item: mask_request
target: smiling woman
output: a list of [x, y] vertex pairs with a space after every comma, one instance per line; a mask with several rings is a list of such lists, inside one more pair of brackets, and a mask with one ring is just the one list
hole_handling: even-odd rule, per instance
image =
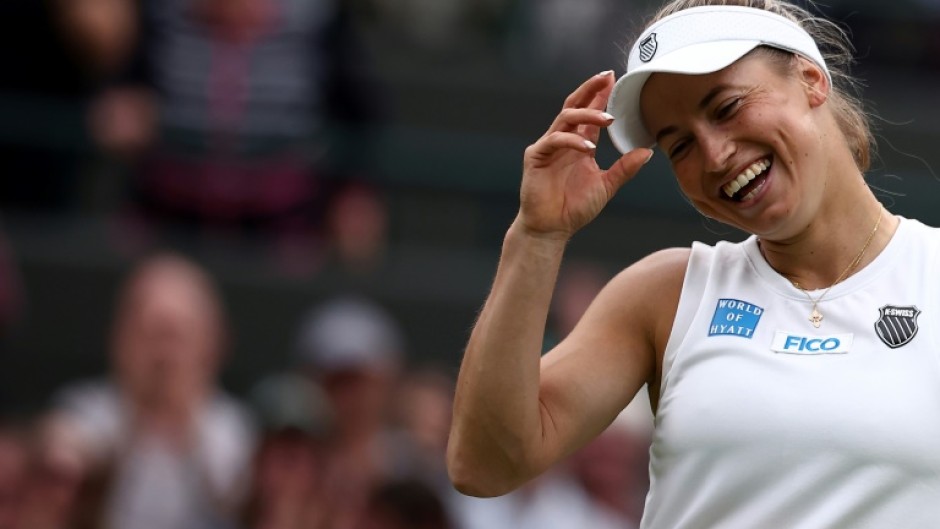
[[[519, 213], [507, 232], [493, 288], [469, 339], [459, 377], [448, 454], [449, 475], [461, 492], [485, 497], [502, 494], [531, 479], [602, 432], [646, 382], [656, 420], [643, 528], [723, 527], [940, 527], [940, 451], [940, 329], [923, 323], [940, 315], [940, 279], [932, 270], [940, 254], [940, 230], [888, 213], [864, 181], [874, 142], [847, 73], [850, 46], [837, 26], [787, 2], [770, 0], [677, 0], [664, 7], [636, 40], [622, 78], [605, 71], [585, 81], [569, 96], [548, 131], [525, 151]], [[746, 241], [661, 250], [627, 267], [600, 292], [570, 335], [543, 357], [540, 353], [550, 299], [568, 239], [598, 215], [617, 190], [639, 172], [657, 145], [667, 155], [683, 193], [702, 214], [753, 234]], [[604, 127], [623, 156], [606, 170], [595, 163], [595, 147]]]
[[[659, 73], [649, 78], [641, 93], [643, 122], [656, 134], [659, 144], [668, 155], [684, 193], [702, 214], [764, 237], [773, 238], [777, 229], [801, 230], [803, 226], [780, 224], [781, 219], [787, 216], [796, 220], [814, 214], [822, 193], [820, 186], [851, 183], [861, 178], [838, 124], [825, 105], [830, 88], [824, 72], [812, 62], [794, 56], [787, 71], [782, 73], [758, 53], [750, 53], [720, 71], [684, 79], [687, 75], [672, 73]], [[787, 196], [776, 202], [772, 215], [756, 214], [755, 206], [769, 198], [769, 193], [785, 191]], [[827, 174], [832, 178], [797, 179], [796, 174]], [[838, 174], [827, 169], [837, 157]], [[807, 188], [807, 194], [789, 192], [798, 187]]]

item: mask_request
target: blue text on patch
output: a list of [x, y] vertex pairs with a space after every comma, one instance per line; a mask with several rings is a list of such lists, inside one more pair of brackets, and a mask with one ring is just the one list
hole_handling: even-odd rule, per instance
[[764, 311], [761, 307], [737, 299], [719, 299], [716, 308], [709, 330], [709, 336], [737, 336], [749, 339], [753, 338], [754, 333]]

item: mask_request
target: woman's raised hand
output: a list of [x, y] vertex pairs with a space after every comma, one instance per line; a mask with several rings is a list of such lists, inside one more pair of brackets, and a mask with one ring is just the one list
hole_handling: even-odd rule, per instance
[[603, 72], [587, 80], [566, 99], [563, 108], [546, 133], [525, 151], [519, 215], [515, 221], [528, 233], [535, 236], [568, 239], [578, 230], [595, 218], [623, 184], [634, 176], [653, 154], [649, 149], [639, 148], [624, 155], [607, 170], [600, 169], [595, 160], [595, 151], [601, 128], [612, 124], [613, 117], [603, 112], [615, 81], [613, 72]]

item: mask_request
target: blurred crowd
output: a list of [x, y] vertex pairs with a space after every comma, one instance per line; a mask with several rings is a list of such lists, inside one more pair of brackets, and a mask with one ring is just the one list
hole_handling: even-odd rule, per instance
[[[279, 371], [261, 374], [246, 395], [234, 396], [222, 388], [218, 374], [228, 352], [231, 329], [215, 280], [199, 263], [177, 252], [159, 252], [140, 259], [120, 284], [109, 333], [108, 371], [95, 378], [72, 381], [60, 389], [40, 412], [27, 417], [6, 414], [0, 424], [0, 529], [140, 528], [347, 529], [632, 528], [642, 511], [650, 427], [647, 403], [637, 402], [611, 428], [554, 472], [505, 497], [483, 500], [462, 496], [449, 485], [444, 464], [454, 382], [448, 369], [409, 362], [408, 339], [394, 315], [374, 300], [360, 294], [343, 294], [314, 303], [299, 323], [290, 361]], [[604, 278], [588, 265], [572, 266], [559, 292], [552, 327], [556, 337], [564, 335]]]
[[14, 116], [0, 130], [0, 169], [5, 174], [30, 175], [0, 181], [0, 205], [7, 209], [40, 211], [46, 214], [106, 213], [113, 221], [112, 245], [131, 255], [145, 248], [200, 236], [263, 241], [265, 254], [283, 271], [312, 274], [340, 252], [352, 267], [369, 265], [363, 247], [381, 236], [383, 215], [380, 192], [366, 173], [372, 131], [376, 130], [386, 106], [359, 41], [354, 37], [348, 2], [328, 0], [305, 2], [282, 0], [46, 0], [39, 2], [16, 0], [4, 7], [4, 64], [0, 85], [1, 104]]

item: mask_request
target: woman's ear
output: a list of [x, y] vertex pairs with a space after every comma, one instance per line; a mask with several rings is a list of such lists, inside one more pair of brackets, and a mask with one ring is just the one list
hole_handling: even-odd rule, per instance
[[800, 76], [800, 79], [805, 88], [805, 92], [811, 107], [816, 107], [821, 105], [828, 99], [831, 89], [828, 76], [825, 73], [817, 64], [801, 56], [797, 55], [797, 70]]

